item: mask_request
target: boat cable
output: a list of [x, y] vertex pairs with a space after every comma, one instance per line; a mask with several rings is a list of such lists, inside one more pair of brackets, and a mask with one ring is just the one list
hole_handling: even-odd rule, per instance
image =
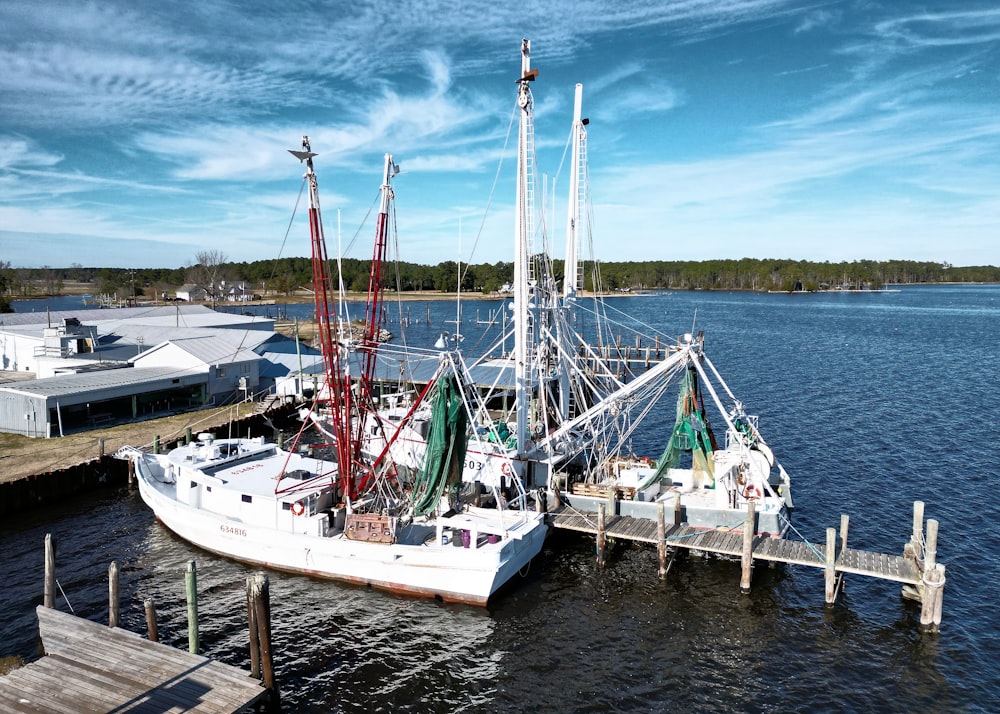
[[69, 608], [71, 613], [75, 615], [75, 611], [72, 606], [65, 593], [61, 584], [57, 578], [55, 582], [66, 603]]
[[785, 523], [818, 558], [821, 562], [825, 562], [826, 558], [825, 554], [821, 553], [815, 546], [798, 531], [787, 517], [782, 511], [778, 511], [777, 515], [779, 519], [784, 521]]

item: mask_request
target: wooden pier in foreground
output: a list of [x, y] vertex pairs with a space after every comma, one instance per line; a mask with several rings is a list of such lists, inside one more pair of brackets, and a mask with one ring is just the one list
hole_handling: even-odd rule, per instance
[[129, 712], [159, 714], [170, 712], [202, 712], [209, 714], [241, 711], [252, 705], [265, 705], [270, 712], [281, 706], [275, 681], [271, 648], [269, 583], [266, 574], [256, 573], [246, 579], [251, 672], [199, 656], [196, 562], [189, 561], [185, 576], [188, 616], [188, 653], [160, 644], [154, 604], [148, 597], [144, 603], [149, 640], [119, 628], [119, 568], [114, 560], [109, 567], [109, 609], [108, 627], [56, 610], [55, 542], [50, 533], [45, 539], [45, 572], [43, 602], [36, 610], [44, 657], [0, 676], [0, 714], [97, 714], [103, 712]]
[[902, 583], [902, 596], [922, 602], [921, 628], [927, 631], [939, 631], [941, 621], [945, 566], [936, 562], [938, 521], [928, 520], [924, 537], [923, 502], [914, 502], [913, 533], [900, 556], [848, 548], [847, 541], [849, 518], [842, 514], [840, 529], [827, 528], [825, 545], [818, 546], [802, 541], [755, 535], [756, 514], [754, 501], [749, 502], [748, 516], [742, 530], [724, 531], [690, 527], [680, 522], [666, 524], [664, 503], [658, 504], [658, 521], [608, 513], [604, 503], [599, 503], [597, 513], [580, 511], [559, 502], [549, 511], [550, 523], [554, 528], [592, 534], [596, 536], [598, 564], [603, 566], [606, 540], [610, 538], [654, 544], [658, 547], [661, 577], [665, 577], [668, 569], [667, 549], [683, 549], [739, 558], [742, 566], [741, 590], [749, 593], [753, 561], [765, 561], [819, 568], [825, 572], [826, 604], [834, 604], [841, 589], [844, 574], [860, 575]]
[[34, 713], [41, 712], [80, 714], [91, 712], [235, 712], [265, 699], [269, 693], [262, 683], [237, 668], [151, 641], [131, 632], [106, 626], [40, 605], [36, 609], [45, 656], [0, 678], [0, 712]]

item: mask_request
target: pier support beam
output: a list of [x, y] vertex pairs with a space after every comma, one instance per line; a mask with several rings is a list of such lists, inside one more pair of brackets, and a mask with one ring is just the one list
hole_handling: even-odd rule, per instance
[[923, 580], [923, 596], [920, 620], [920, 629], [925, 632], [938, 632], [940, 628], [943, 596], [943, 590], [945, 582], [945, 566], [938, 564], [926, 571]]
[[[273, 710], [278, 710], [279, 704], [279, 693], [275, 682], [271, 641], [269, 583], [268, 577], [263, 573], [256, 573], [252, 578], [252, 584], [248, 581], [250, 585], [250, 600], [253, 612], [251, 616], [256, 630], [256, 640], [259, 647], [259, 665], [264, 684], [270, 693], [270, 705]], [[251, 631], [251, 647], [253, 647], [255, 633]]]
[[748, 508], [746, 521], [744, 525], [741, 561], [741, 581], [740, 588], [742, 593], [748, 594], [750, 591], [753, 563], [753, 541], [756, 528], [755, 499], [750, 499], [747, 503]]
[[144, 601], [144, 607], [149, 640], [153, 642], [158, 642], [158, 628], [155, 608], [153, 598], [146, 598]]
[[108, 572], [109, 580], [109, 627], [113, 628], [118, 627], [120, 610], [120, 600], [119, 596], [120, 584], [119, 569], [116, 561], [111, 561]]
[[657, 503], [657, 541], [658, 561], [659, 565], [658, 572], [659, 579], [665, 579], [667, 574], [667, 554], [665, 520], [665, 507], [662, 501]]
[[195, 560], [188, 561], [185, 577], [185, 582], [187, 602], [189, 651], [194, 654], [198, 654], [199, 645], [196, 568]]
[[836, 565], [836, 549], [837, 531], [833, 528], [827, 528], [827, 536], [825, 558], [825, 601], [827, 605], [831, 605], [835, 603], [837, 592], [835, 563]]
[[46, 608], [55, 608], [55, 590], [56, 586], [55, 569], [55, 548], [53, 538], [51, 534], [46, 534], [44, 542], [44, 588], [43, 603]]
[[596, 557], [598, 566], [603, 568], [605, 564], [606, 534], [605, 530], [606, 526], [606, 503], [598, 503], [598, 514], [596, 541]]

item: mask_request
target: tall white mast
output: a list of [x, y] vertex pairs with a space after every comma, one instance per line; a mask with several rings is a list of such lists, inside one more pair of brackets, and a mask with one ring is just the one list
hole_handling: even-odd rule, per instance
[[564, 282], [563, 297], [568, 300], [574, 298], [580, 286], [578, 286], [580, 233], [582, 222], [581, 210], [584, 203], [580, 200], [581, 178], [581, 149], [586, 137], [585, 121], [581, 117], [583, 84], [577, 83], [575, 89], [574, 114], [572, 133], [572, 149], [566, 237], [566, 254], [564, 270]]
[[514, 335], [516, 430], [518, 452], [522, 454], [528, 450], [528, 425], [530, 401], [529, 376], [529, 331], [530, 327], [528, 274], [530, 257], [528, 244], [531, 231], [531, 210], [529, 192], [529, 148], [532, 123], [532, 111], [533, 101], [529, 84], [538, 74], [530, 68], [530, 41], [523, 38], [521, 48], [521, 72], [518, 81], [518, 104], [520, 108], [515, 216], [514, 295]]

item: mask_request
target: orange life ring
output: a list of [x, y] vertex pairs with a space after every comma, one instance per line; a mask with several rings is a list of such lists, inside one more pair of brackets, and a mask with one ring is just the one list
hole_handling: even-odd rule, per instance
[[304, 506], [301, 501], [295, 501], [291, 506], [291, 511], [294, 515], [298, 516], [302, 515], [305, 511]]
[[514, 473], [511, 464], [507, 460], [502, 463], [501, 470], [504, 476], [510, 476]]
[[762, 496], [762, 492], [759, 486], [755, 483], [751, 481], [745, 487], [742, 492], [743, 498], [747, 500], [753, 499], [758, 501]]

